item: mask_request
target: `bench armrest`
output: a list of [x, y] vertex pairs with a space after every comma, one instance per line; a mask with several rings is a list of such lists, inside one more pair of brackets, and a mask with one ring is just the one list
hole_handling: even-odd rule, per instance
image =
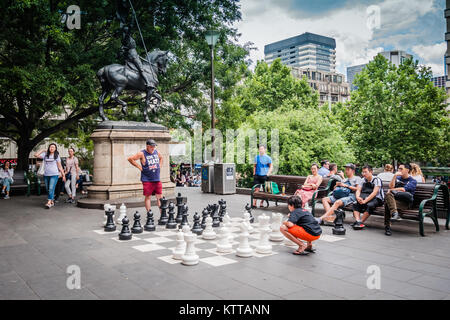
[[433, 211], [437, 210], [436, 209], [436, 201], [438, 194], [439, 191], [443, 185], [436, 184], [434, 188], [433, 194], [431, 198], [422, 200], [419, 206], [419, 215], [422, 216], [423, 216], [423, 211], [425, 207], [426, 204], [431, 201], [432, 203], [433, 201]]
[[327, 186], [324, 188], [318, 188], [314, 193], [312, 197], [312, 207], [311, 212], [314, 217], [315, 211], [315, 207], [318, 193], [322, 191], [326, 191], [330, 190], [330, 189], [332, 182], [335, 179], [330, 179], [328, 182]]

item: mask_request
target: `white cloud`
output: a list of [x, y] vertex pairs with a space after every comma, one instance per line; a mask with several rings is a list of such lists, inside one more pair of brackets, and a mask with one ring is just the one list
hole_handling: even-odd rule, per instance
[[432, 67], [434, 73], [443, 73], [443, 53], [441, 54], [442, 43], [428, 46], [414, 44], [421, 43], [430, 43], [430, 41], [421, 41], [417, 39], [417, 23], [423, 16], [441, 10], [436, 7], [434, 0], [386, 0], [378, 4], [380, 8], [381, 22], [381, 29], [369, 30], [367, 26], [367, 5], [355, 4], [342, 10], [335, 10], [318, 17], [300, 18], [303, 14], [298, 13], [294, 10], [289, 10], [289, 6], [284, 7], [269, 0], [241, 0], [243, 21], [239, 22], [236, 26], [242, 34], [241, 43], [252, 41], [259, 50], [251, 53], [251, 57], [253, 61], [264, 59], [264, 45], [306, 32], [310, 32], [332, 37], [336, 39], [336, 57], [337, 71], [346, 74], [346, 67], [369, 62], [375, 55], [389, 47], [407, 51], [412, 48], [421, 62]]

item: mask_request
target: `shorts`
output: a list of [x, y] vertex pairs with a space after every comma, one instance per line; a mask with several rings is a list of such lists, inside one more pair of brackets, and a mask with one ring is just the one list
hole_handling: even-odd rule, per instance
[[356, 198], [354, 193], [351, 193], [349, 196], [338, 199], [336, 199], [331, 195], [329, 198], [332, 204], [334, 204], [337, 200], [341, 200], [343, 203], [343, 205], [344, 207], [348, 205], [352, 204], [356, 202]]
[[263, 176], [255, 175], [254, 178], [254, 185], [259, 184], [260, 184], [264, 185], [268, 178], [267, 176]]
[[314, 236], [305, 231], [303, 227], [296, 225], [294, 225], [294, 226], [288, 229], [288, 232], [295, 237], [302, 240], [310, 242], [317, 240], [321, 237], [319, 236]]
[[158, 195], [162, 194], [162, 183], [159, 181], [155, 182], [142, 182], [143, 186], [143, 195], [145, 196], [149, 196], [157, 194]]

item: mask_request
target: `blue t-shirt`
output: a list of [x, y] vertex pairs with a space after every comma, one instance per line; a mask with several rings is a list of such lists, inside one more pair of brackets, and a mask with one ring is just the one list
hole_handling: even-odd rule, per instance
[[318, 174], [323, 177], [327, 177], [328, 176], [330, 172], [327, 168], [323, 167], [322, 167], [318, 170]]
[[402, 187], [406, 190], [404, 191], [411, 193], [413, 196], [414, 194], [417, 186], [417, 182], [414, 178], [410, 176], [406, 179], [402, 178], [401, 176], [397, 176], [397, 182], [401, 182], [397, 185], [400, 187], [400, 185], [404, 185]]
[[271, 157], [270, 157], [266, 155], [257, 155], [255, 158], [254, 163], [256, 164], [256, 168], [255, 175], [262, 176], [266, 176], [268, 173], [272, 161]]

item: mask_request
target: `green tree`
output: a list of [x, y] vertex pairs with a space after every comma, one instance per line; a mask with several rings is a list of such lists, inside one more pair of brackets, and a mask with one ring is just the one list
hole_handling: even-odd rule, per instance
[[[72, 1], [38, 0], [16, 1], [0, 0], [1, 9], [0, 18], [0, 134], [17, 142], [19, 167], [26, 170], [29, 152], [45, 138], [66, 129], [76, 130], [83, 129], [88, 134], [92, 127], [80, 122], [92, 123], [97, 112], [100, 89], [96, 74], [98, 68], [111, 63], [123, 63], [116, 58], [121, 42], [119, 23], [115, 17], [116, 1], [96, 0], [81, 0], [76, 3], [81, 9], [81, 29], [68, 30], [60, 18]], [[166, 102], [162, 110], [151, 119], [170, 127], [188, 127], [190, 117], [208, 124], [208, 102], [203, 96], [209, 82], [209, 48], [204, 38], [205, 29], [214, 28], [220, 31], [217, 54], [218, 73], [217, 84], [225, 90], [237, 80], [227, 76], [227, 67], [240, 68], [248, 52], [246, 48], [236, 44], [237, 31], [230, 26], [242, 17], [236, 0], [213, 1], [207, 0], [134, 0], [134, 5], [146, 45], [149, 50], [156, 48], [169, 51], [173, 54], [167, 74], [161, 81], [159, 90]], [[141, 108], [142, 98], [138, 95], [126, 94], [124, 98], [130, 105], [131, 119], [140, 120], [140, 114], [132, 109]], [[145, 53], [137, 31], [133, 29], [139, 52], [142, 57]], [[109, 118], [114, 119], [117, 111], [107, 110]], [[188, 116], [181, 115], [181, 109], [187, 110]]]
[[359, 88], [352, 92], [350, 101], [344, 105], [340, 113], [344, 132], [349, 142], [354, 146], [356, 155], [359, 162], [381, 165], [395, 161], [432, 161], [438, 158], [449, 160], [448, 148], [449, 134], [449, 120], [445, 102], [446, 95], [444, 90], [433, 86], [431, 70], [418, 64], [411, 59], [407, 60], [398, 67], [392, 64], [382, 56], [377, 55], [355, 79], [355, 85]]
[[[296, 175], [306, 175], [310, 174], [310, 167], [313, 162], [317, 163], [322, 159], [327, 159], [331, 162], [335, 162], [340, 166], [355, 160], [352, 149], [343, 136], [339, 123], [330, 121], [327, 109], [322, 109], [309, 107], [305, 108], [294, 108], [292, 105], [286, 104], [275, 110], [267, 112], [263, 111], [256, 112], [249, 117], [247, 121], [243, 124], [242, 128], [251, 128], [256, 130], [263, 129], [267, 130], [268, 151], [272, 150], [273, 146], [271, 144], [272, 139], [271, 134], [272, 130], [278, 130], [279, 140], [279, 168], [277, 174]], [[252, 174], [252, 164], [248, 164], [238, 166], [239, 171], [243, 177], [248, 179]]]

